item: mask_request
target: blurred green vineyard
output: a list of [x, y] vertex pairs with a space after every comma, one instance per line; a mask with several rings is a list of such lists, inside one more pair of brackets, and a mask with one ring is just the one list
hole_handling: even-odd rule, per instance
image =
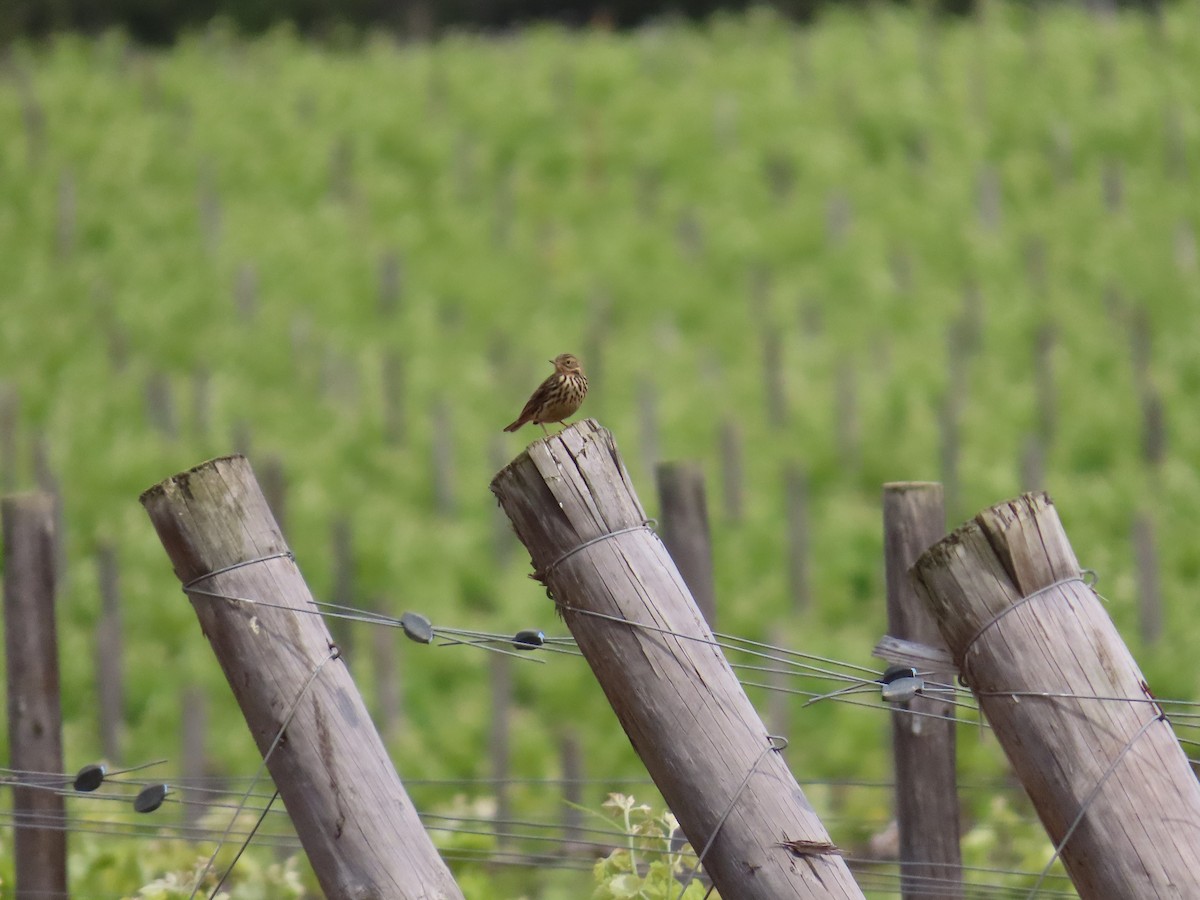
[[[947, 480], [954, 522], [1028, 487], [1046, 487], [1159, 696], [1195, 695], [1193, 592], [1200, 570], [1192, 523], [1200, 501], [1200, 270], [1196, 232], [1200, 224], [1200, 15], [1187, 3], [1166, 8], [1162, 21], [993, 5], [979, 20], [945, 21], [891, 8], [830, 15], [804, 31], [763, 13], [623, 34], [545, 30], [404, 46], [380, 36], [344, 46], [312, 46], [284, 32], [246, 43], [215, 27], [166, 53], [147, 53], [117, 37], [11, 49], [0, 77], [0, 405], [16, 439], [0, 447], [6, 491], [54, 478], [62, 492], [67, 560], [59, 610], [69, 767], [99, 754], [93, 636], [100, 609], [94, 553], [110, 541], [119, 555], [129, 719], [125, 760], [180, 757], [179, 704], [188, 685], [207, 690], [213, 772], [245, 776], [258, 764], [254, 746], [136, 497], [153, 482], [236, 447], [281, 462], [288, 481], [286, 533], [315, 594], [333, 599], [335, 522], [350, 523], [354, 604], [427, 614], [436, 624], [499, 631], [560, 628], [519, 547], [504, 538], [487, 482], [535, 433], [500, 435], [559, 351], [581, 354], [593, 386], [583, 411], [612, 429], [651, 511], [655, 460], [698, 458], [708, 472], [721, 629], [863, 664], [884, 628], [879, 488], [887, 480]], [[487, 776], [488, 659], [476, 651], [401, 646], [402, 723], [390, 743], [406, 780]], [[637, 761], [581, 661], [516, 666], [512, 772], [554, 776], [563, 729], [580, 734], [589, 777], [640, 775]], [[802, 776], [884, 778], [889, 772], [885, 717], [862, 710], [794, 706], [790, 761]], [[785, 471], [795, 465], [807, 476], [811, 609], [795, 616], [788, 584]], [[1131, 527], [1140, 514], [1154, 523], [1165, 627], [1152, 647], [1140, 639]], [[723, 503], [722, 434], [734, 434], [744, 466], [741, 515]], [[369, 702], [377, 702], [368, 631], [350, 633], [351, 665]], [[963, 740], [963, 775], [996, 773], [995, 748]], [[535, 787], [516, 787], [514, 810], [546, 810]], [[886, 820], [886, 791], [846, 812]], [[449, 792], [413, 792], [420, 806], [449, 805]]]

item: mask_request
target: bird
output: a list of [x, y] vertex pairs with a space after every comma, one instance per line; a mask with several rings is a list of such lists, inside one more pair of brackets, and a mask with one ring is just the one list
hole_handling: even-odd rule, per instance
[[578, 410], [587, 394], [588, 382], [577, 357], [569, 353], [562, 353], [550, 361], [556, 370], [533, 393], [516, 420], [502, 430], [512, 433], [528, 422], [541, 426], [548, 436], [545, 422], [555, 422], [565, 426], [564, 421]]

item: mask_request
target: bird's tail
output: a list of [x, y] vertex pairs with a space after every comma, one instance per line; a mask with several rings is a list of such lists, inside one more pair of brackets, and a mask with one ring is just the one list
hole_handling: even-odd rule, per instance
[[514, 432], [520, 428], [522, 424], [524, 424], [523, 420], [517, 419], [512, 423], [507, 426], [502, 430], [505, 432]]

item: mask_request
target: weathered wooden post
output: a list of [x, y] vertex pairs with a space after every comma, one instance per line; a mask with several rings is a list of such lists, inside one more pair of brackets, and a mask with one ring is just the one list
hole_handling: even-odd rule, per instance
[[323, 619], [313, 613], [312, 596], [288, 550], [246, 459], [237, 456], [216, 459], [151, 487], [140, 497], [221, 665], [326, 895], [332, 898], [459, 898], [463, 897], [421, 825], [345, 665], [339, 659]]
[[[35, 493], [7, 496], [0, 503], [3, 539], [3, 570], [5, 643], [8, 701], [9, 768], [20, 772], [20, 780], [37, 785], [45, 772], [46, 787], [60, 785], [64, 769], [55, 604], [57, 573], [55, 542], [55, 499], [47, 494]], [[62, 795], [36, 787], [13, 787], [15, 894], [16, 898], [68, 897], [65, 805]]]
[[828, 835], [778, 752], [713, 638], [664, 546], [647, 527], [646, 517], [610, 433], [590, 418], [537, 441], [492, 480], [492, 489], [531, 555], [538, 576], [547, 586], [630, 739], [694, 848], [704, 855], [704, 867], [723, 896], [748, 900], [862, 897], [843, 860], [830, 848]]
[[[895, 766], [896, 812], [900, 839], [901, 893], [904, 900], [929, 896], [962, 897], [962, 879], [956, 771], [954, 707], [947, 696], [931, 691], [908, 701], [892, 714], [893, 753]], [[914, 592], [908, 571], [917, 558], [945, 533], [942, 487], [936, 483], [889, 483], [883, 487], [884, 541], [889, 635], [937, 647], [943, 644], [936, 622]], [[922, 672], [927, 682], [953, 685], [952, 672]]]
[[1136, 664], [1083, 575], [1050, 499], [1038, 492], [986, 509], [922, 555], [913, 568], [917, 589], [929, 605], [964, 680], [970, 685], [1040, 816], [1081, 898], [1200, 897], [1200, 784]]
[[696, 463], [680, 462], [665, 462], [657, 465], [655, 471], [659, 498], [662, 539], [710, 628], [716, 628], [716, 608], [711, 539], [707, 508], [703, 470]]

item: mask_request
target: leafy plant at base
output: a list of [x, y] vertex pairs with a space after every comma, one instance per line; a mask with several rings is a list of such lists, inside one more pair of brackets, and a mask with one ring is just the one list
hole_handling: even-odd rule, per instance
[[[679, 823], [670, 811], [655, 813], [650, 806], [637, 803], [632, 796], [613, 792], [602, 805], [609, 819], [622, 828], [628, 844], [596, 862], [593, 872], [597, 886], [592, 895], [593, 900], [621, 900], [625, 898], [644, 898], [648, 900], [698, 900], [706, 896], [706, 887], [693, 877], [695, 855], [688, 843], [678, 841]], [[720, 898], [714, 889], [707, 897]], [[686, 890], [681, 888], [684, 880], [688, 881]]]

